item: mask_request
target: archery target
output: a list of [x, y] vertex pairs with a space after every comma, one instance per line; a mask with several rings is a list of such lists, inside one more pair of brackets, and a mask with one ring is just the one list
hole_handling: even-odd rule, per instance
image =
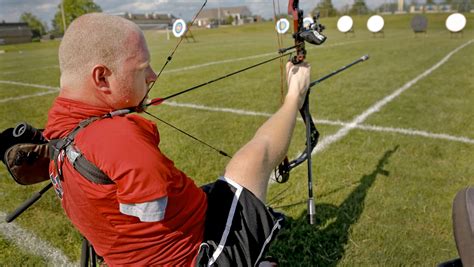
[[283, 18], [279, 20], [278, 20], [276, 24], [276, 30], [279, 34], [283, 34], [287, 32], [289, 30], [290, 24], [288, 20], [284, 18]]
[[379, 32], [383, 29], [384, 25], [384, 19], [379, 15], [374, 15], [370, 17], [367, 22], [367, 29], [373, 33], [375, 33]]
[[445, 24], [447, 29], [452, 32], [459, 32], [463, 30], [466, 25], [466, 20], [465, 16], [459, 13], [453, 13], [455, 14], [451, 14], [446, 20]]
[[337, 27], [340, 32], [344, 33], [348, 32], [352, 29], [353, 25], [353, 21], [351, 17], [346, 15], [339, 18], [339, 19], [337, 23]]
[[309, 29], [311, 25], [311, 24], [315, 23], [314, 22], [313, 18], [309, 17], [305, 17], [303, 20], [303, 27], [307, 29]]
[[177, 19], [173, 24], [172, 31], [174, 36], [178, 38], [182, 36], [183, 36], [187, 29], [187, 26], [184, 20], [182, 19]]
[[415, 15], [411, 21], [411, 26], [413, 30], [415, 33], [420, 32], [425, 32], [427, 28], [428, 22], [426, 17], [422, 15]]

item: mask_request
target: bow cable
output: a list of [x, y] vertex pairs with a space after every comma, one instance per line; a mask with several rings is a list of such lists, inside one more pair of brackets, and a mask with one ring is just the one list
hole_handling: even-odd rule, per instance
[[143, 112], [156, 119], [170, 127], [176, 130], [198, 142], [208, 147], [217, 152], [221, 155], [230, 158], [232, 158], [229, 154], [224, 151], [217, 148], [207, 143], [184, 131], [156, 116], [150, 113], [145, 110]]
[[263, 61], [233, 72], [224, 75], [219, 77], [189, 88], [183, 90], [163, 98], [158, 98], [152, 99], [150, 103], [146, 104], [147, 107], [152, 105], [156, 105], [160, 104], [164, 101], [188, 92], [210, 84], [218, 81], [232, 76], [248, 70], [262, 65], [289, 55], [291, 55], [291, 53], [284, 53], [286, 54], [279, 55], [277, 56]]
[[[284, 87], [285, 82], [284, 77], [285, 73], [284, 66], [284, 59], [280, 57], [280, 101], [282, 105], [284, 101], [285, 85]], [[280, 14], [281, 13], [280, 8], [280, 1], [278, 0], [277, 1], [275, 5], [275, 0], [273, 0], [273, 12], [275, 24], [278, 20], [278, 14]], [[282, 51], [283, 41], [282, 35], [276, 31], [277, 40], [278, 46], [278, 51]], [[282, 54], [285, 52], [279, 52]]]
[[[284, 59], [280, 57], [280, 105], [283, 105], [284, 101], [285, 93], [285, 74], [286, 66], [284, 66]], [[280, 168], [276, 167], [273, 172], [271, 179], [277, 181], [275, 182], [283, 183], [287, 181], [288, 176], [279, 175], [279, 169]], [[273, 8], [274, 22], [277, 23], [278, 21], [278, 15], [281, 14], [280, 5], [280, 1], [276, 0], [277, 5], [275, 5], [275, 0], [273, 0]], [[283, 40], [282, 35], [277, 30], [276, 33], [279, 53], [282, 54], [289, 50], [283, 51], [282, 47], [283, 45]], [[289, 165], [289, 158], [286, 154], [283, 160], [283, 164]]]
[[[164, 64], [161, 68], [159, 72], [155, 81], [157, 81], [160, 76], [165, 68], [172, 59], [174, 55], [174, 54], [181, 43], [182, 41], [185, 37], [189, 29], [190, 28], [187, 28], [185, 33], [181, 36], [176, 45], [170, 54], [167, 58], [166, 62]], [[205, 0], [205, 1], [193, 18], [190, 24], [192, 26], [199, 15], [207, 3], [207, 0]]]

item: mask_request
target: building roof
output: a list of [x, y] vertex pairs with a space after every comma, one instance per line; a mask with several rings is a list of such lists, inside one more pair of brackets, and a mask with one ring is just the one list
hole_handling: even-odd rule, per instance
[[197, 18], [198, 19], [204, 19], [215, 18], [215, 19], [219, 18], [219, 13], [220, 11], [220, 16], [221, 18], [226, 17], [233, 14], [241, 14], [241, 16], [251, 16], [251, 13], [249, 9], [245, 6], [239, 6], [237, 7], [226, 7], [209, 9], [205, 9], [201, 12]]
[[15, 27], [28, 26], [28, 24], [24, 22], [19, 22], [11, 23], [3, 21], [0, 23], [0, 27]]
[[134, 22], [142, 28], [149, 26], [154, 27], [154, 26], [165, 25], [170, 25], [177, 18], [171, 14], [162, 14], [152, 13], [138, 14], [130, 13], [126, 12], [128, 13], [124, 13], [117, 15], [124, 18], [125, 18]]
[[4, 38], [7, 37], [21, 37], [19, 36], [31, 37], [32, 33], [30, 28], [27, 23], [7, 23], [4, 22], [0, 23], [0, 37]]

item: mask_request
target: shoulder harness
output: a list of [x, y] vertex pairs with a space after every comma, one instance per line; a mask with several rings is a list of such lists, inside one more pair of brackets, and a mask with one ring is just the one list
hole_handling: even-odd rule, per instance
[[57, 173], [62, 176], [62, 171], [61, 171], [64, 155], [66, 156], [68, 160], [74, 168], [77, 171], [84, 177], [90, 181], [97, 184], [115, 184], [102, 170], [100, 170], [97, 166], [86, 159], [78, 148], [74, 144], [74, 139], [78, 133], [93, 122], [102, 118], [100, 117], [92, 117], [82, 121], [64, 138], [50, 140], [49, 145], [49, 156], [54, 162]]

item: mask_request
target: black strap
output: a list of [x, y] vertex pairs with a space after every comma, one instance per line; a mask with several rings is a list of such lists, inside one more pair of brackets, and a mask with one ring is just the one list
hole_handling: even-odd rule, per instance
[[77, 134], [83, 129], [89, 125], [96, 120], [100, 119], [100, 117], [94, 117], [81, 121], [65, 138], [52, 140], [49, 142], [50, 148], [50, 158], [55, 162], [58, 173], [62, 173], [58, 170], [60, 170], [62, 166], [59, 166], [58, 160], [58, 156], [64, 151], [65, 155], [76, 171], [77, 171], [84, 177], [90, 181], [97, 184], [114, 184], [114, 182], [101, 170], [95, 165], [85, 158], [81, 152], [75, 146], [73, 141]]
[[70, 144], [66, 149], [66, 156], [70, 162], [79, 173], [90, 181], [99, 184], [114, 184], [112, 180], [101, 170], [96, 166], [85, 158], [81, 152], [75, 148], [74, 144]]

